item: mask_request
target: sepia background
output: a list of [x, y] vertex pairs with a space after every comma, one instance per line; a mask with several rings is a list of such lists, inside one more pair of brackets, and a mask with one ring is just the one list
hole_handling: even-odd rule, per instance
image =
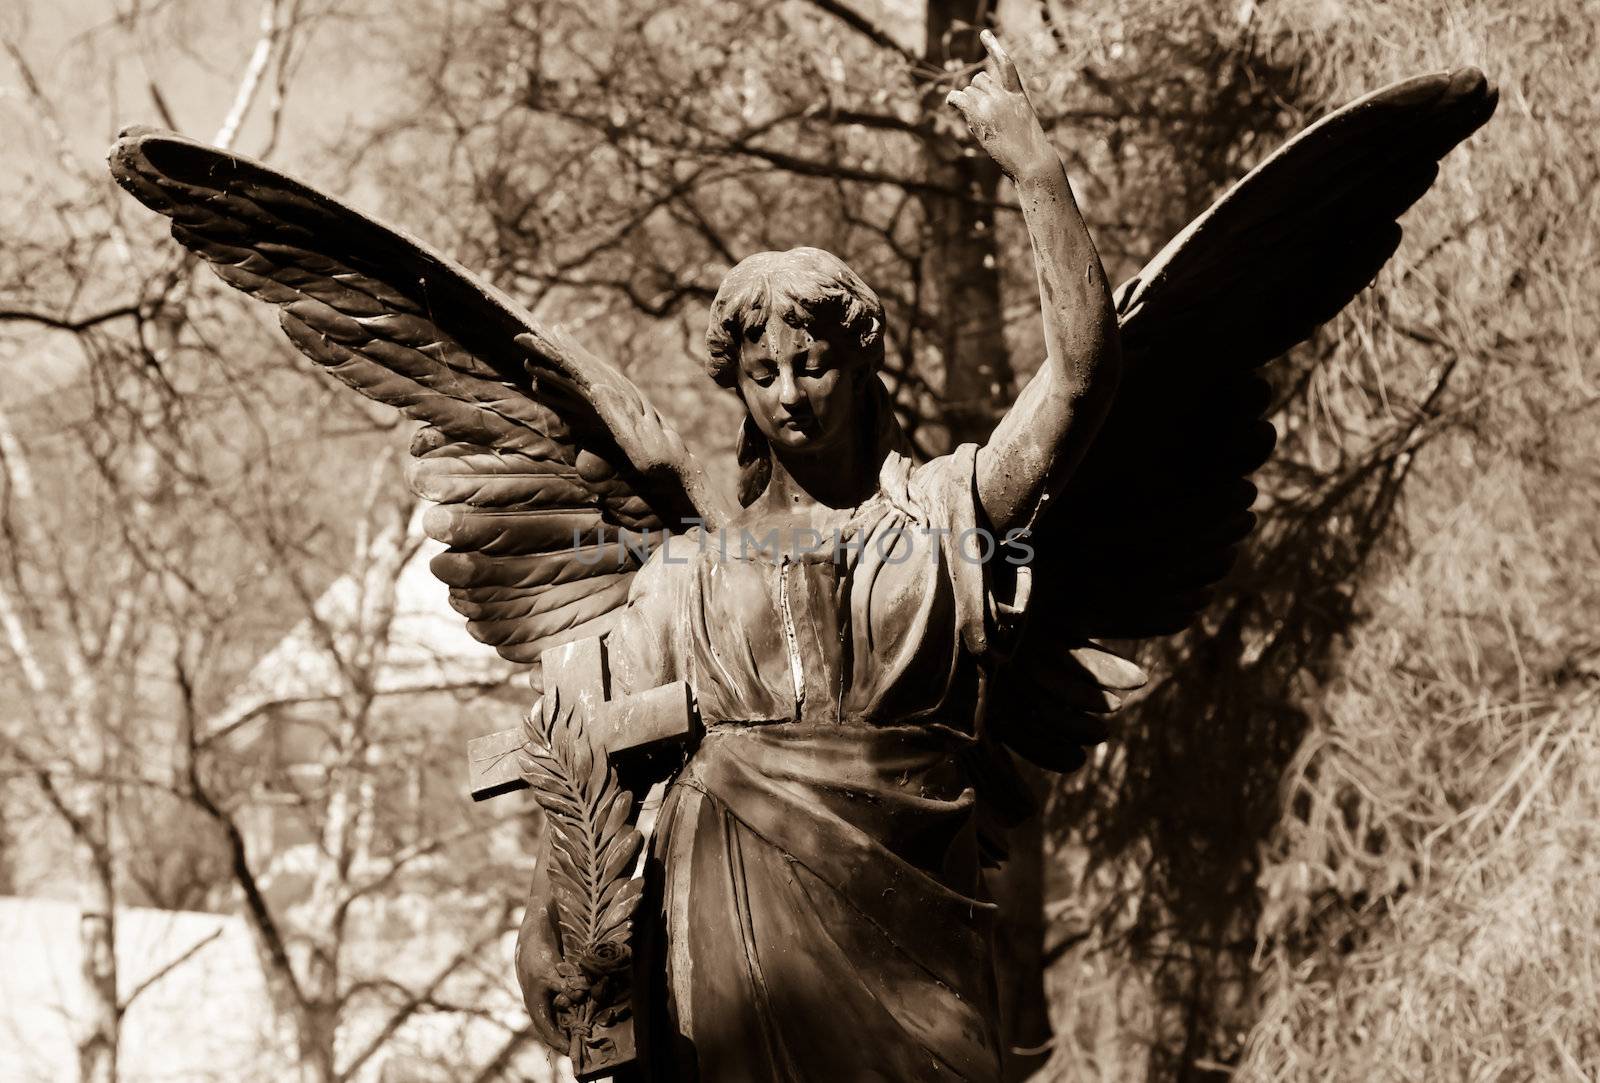
[[153, 123], [264, 158], [453, 253], [626, 370], [726, 479], [739, 408], [700, 374], [706, 308], [723, 271], [749, 252], [809, 243], [841, 253], [883, 296], [890, 319], [889, 380], [925, 453], [984, 435], [1041, 356], [1033, 267], [1013, 195], [941, 99], [981, 53], [972, 27], [992, 21], [1013, 48], [1114, 280], [1126, 279], [1224, 188], [1293, 132], [1358, 94], [1411, 74], [1474, 63], [1502, 87], [1498, 115], [1447, 160], [1375, 288], [1270, 372], [1280, 449], [1260, 479], [1259, 530], [1214, 605], [1187, 635], [1128, 646], [1157, 677], [1108, 747], [1048, 795], [1044, 912], [1054, 1044], [1037, 1078], [1053, 1080], [1582, 1080], [1600, 1078], [1600, 410], [1600, 18], [1571, 0], [584, 0], [24, 0], [0, 10], [0, 789], [0, 1079], [401, 1081], [555, 1079], [523, 1016], [508, 962], [538, 820], [517, 796], [473, 807], [465, 795], [464, 739], [517, 723], [527, 678], [470, 639], [446, 607], [400, 475], [411, 428], [312, 370], [253, 304], [198, 269], [108, 177], [103, 154], [122, 124]]

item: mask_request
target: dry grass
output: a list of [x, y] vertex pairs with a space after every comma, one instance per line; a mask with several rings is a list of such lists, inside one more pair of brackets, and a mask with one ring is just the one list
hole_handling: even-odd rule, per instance
[[[1600, 67], [1593, 21], [1558, 5], [1491, 5], [1345, 4], [1331, 67], [1346, 86], [1359, 74], [1458, 58], [1483, 65], [1502, 85], [1501, 113], [1445, 179], [1443, 198], [1474, 201], [1493, 222], [1432, 273], [1440, 293], [1412, 318], [1455, 323], [1471, 373], [1460, 407], [1473, 415], [1420, 464], [1392, 547], [1365, 588], [1368, 611], [1321, 700], [1317, 719], [1284, 777], [1285, 816], [1262, 857], [1258, 1012], [1237, 1079], [1582, 1080], [1600, 1078], [1600, 721], [1595, 684], [1593, 533], [1600, 514], [1593, 476], [1599, 278], [1595, 258], [1600, 147], [1594, 134]], [[1360, 62], [1362, 40], [1379, 42], [1377, 62]]]
[[[1503, 89], [1497, 118], [1448, 160], [1433, 193], [1406, 218], [1407, 242], [1377, 285], [1296, 367], [1309, 377], [1277, 420], [1293, 469], [1268, 475], [1263, 551], [1244, 572], [1270, 599], [1243, 618], [1235, 655], [1217, 627], [1156, 660], [1184, 688], [1157, 690], [1084, 790], [1062, 797], [1067, 830], [1057, 850], [1058, 933], [1078, 938], [1051, 973], [1058, 1050], [1045, 1079], [1590, 1080], [1600, 1077], [1600, 637], [1596, 637], [1600, 420], [1600, 44], [1592, 16], [1552, 2], [1488, 5], [1415, 0], [1288, 0], [1256, 7], [1255, 41], [1299, 109], [1336, 103], [1407, 74], [1470, 63], [1482, 66]], [[1426, 441], [1392, 465], [1407, 476], [1393, 507], [1365, 521], [1379, 531], [1367, 556], [1350, 559], [1361, 502], [1327, 502], [1321, 522], [1296, 525], [1271, 510], [1326, 493], [1401, 424], [1445, 366], [1457, 366]], [[1297, 620], [1306, 630], [1276, 676], [1236, 655], [1271, 654]], [[1273, 563], [1295, 555], [1312, 569], [1297, 581]], [[1205, 32], [1236, 33], [1220, 7]], [[1307, 585], [1327, 591], [1313, 606], [1306, 612]]]
[[[1331, 708], [1339, 730], [1307, 742], [1293, 787], [1307, 814], [1287, 820], [1279, 854], [1265, 869], [1263, 984], [1268, 991], [1238, 1077], [1246, 1079], [1592, 1079], [1600, 1075], [1600, 895], [1600, 712], [1587, 692], [1559, 706], [1463, 704], [1459, 711], [1376, 718], [1362, 696], [1348, 695]], [[1303, 950], [1288, 950], [1284, 939], [1297, 933]]]

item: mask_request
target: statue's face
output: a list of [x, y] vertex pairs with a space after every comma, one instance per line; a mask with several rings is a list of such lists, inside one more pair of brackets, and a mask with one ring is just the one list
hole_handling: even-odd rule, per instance
[[753, 329], [741, 344], [738, 388], [757, 427], [775, 449], [817, 453], [837, 446], [856, 422], [857, 388], [862, 368], [858, 358], [803, 329], [793, 327], [776, 315], [764, 327]]

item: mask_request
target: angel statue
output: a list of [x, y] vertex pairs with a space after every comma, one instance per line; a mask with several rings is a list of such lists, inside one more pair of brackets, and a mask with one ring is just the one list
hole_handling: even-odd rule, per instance
[[[1440, 158], [1490, 118], [1497, 94], [1476, 69], [1418, 77], [1371, 94], [1319, 121], [1262, 162], [1116, 291], [1111, 288], [1058, 159], [1001, 44], [985, 32], [990, 68], [947, 98], [1016, 188], [1037, 268], [1047, 357], [987, 442], [918, 463], [878, 376], [888, 331], [876, 294], [838, 258], [812, 247], [751, 255], [727, 272], [710, 310], [707, 372], [745, 405], [736, 500], [717, 492], [675, 434], [625, 376], [441, 254], [262, 164], [167, 133], [130, 128], [110, 154], [115, 178], [233, 286], [278, 307], [282, 327], [299, 350], [356, 390], [424, 424], [413, 441], [413, 487], [435, 502], [425, 528], [450, 546], [431, 565], [474, 635], [520, 663], [562, 645], [602, 637], [613, 698], [683, 682], [693, 707], [694, 735], [653, 778], [665, 786], [638, 882], [619, 870], [637, 855], [623, 824], [639, 814], [641, 786], [615, 775], [547, 691], [530, 716], [528, 759], [572, 774], [575, 798], [551, 798], [552, 816], [597, 816], [589, 842], [561, 840], [539, 861], [515, 965], [535, 1027], [553, 1047], [583, 1054], [572, 1022], [610, 960], [632, 960], [630, 1002], [583, 1025], [631, 1019], [637, 1047], [628, 1078], [707, 1081], [1000, 1080], [1002, 1068], [990, 900], [984, 877], [1028, 801], [1013, 757], [1066, 773], [1108, 735], [1106, 716], [1145, 674], [1095, 641], [1170, 635], [1195, 617], [1253, 525], [1251, 475], [1275, 442], [1260, 367], [1307, 337], [1371, 282], [1402, 237], [1396, 219], [1432, 184]], [[615, 879], [581, 914], [557, 895], [604, 883], [585, 860]], [[579, 926], [613, 937], [574, 963]]]

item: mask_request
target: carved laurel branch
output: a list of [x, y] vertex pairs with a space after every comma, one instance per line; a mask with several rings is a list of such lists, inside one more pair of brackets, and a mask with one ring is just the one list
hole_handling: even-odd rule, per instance
[[562, 704], [554, 691], [525, 721], [526, 741], [519, 754], [519, 766], [547, 818], [551, 842], [549, 875], [561, 936], [560, 993], [557, 998], [557, 1015], [576, 1045], [589, 1042], [592, 1029], [610, 1025], [626, 1016], [626, 973], [631, 966], [630, 925], [642, 893], [643, 880], [630, 875], [642, 846], [642, 836], [627, 820], [633, 796], [621, 787], [603, 752], [595, 749], [585, 734], [577, 710]]

